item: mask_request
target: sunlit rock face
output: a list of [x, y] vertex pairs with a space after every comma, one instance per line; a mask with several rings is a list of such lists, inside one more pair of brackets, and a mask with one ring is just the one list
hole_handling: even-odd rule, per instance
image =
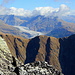
[[0, 37], [0, 75], [15, 75], [17, 74], [13, 71], [15, 71], [15, 67], [22, 65], [20, 64], [22, 63], [18, 61], [17, 58], [15, 58], [12, 56], [10, 51], [5, 41], [5, 40]]
[[11, 73], [8, 68], [9, 65], [12, 66], [11, 64], [13, 60], [12, 61], [12, 56], [9, 49], [8, 48], [8, 47], [5, 41], [3, 41], [5, 40], [0, 37], [0, 74], [2, 74], [2, 75], [7, 73], [10, 74]]

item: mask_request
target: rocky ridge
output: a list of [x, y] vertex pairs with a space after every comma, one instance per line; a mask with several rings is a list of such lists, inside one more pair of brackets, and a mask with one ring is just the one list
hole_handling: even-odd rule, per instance
[[[74, 35], [75, 29], [75, 23], [73, 23], [67, 22], [62, 20], [57, 17], [53, 17], [51, 16], [47, 17], [39, 15], [34, 17], [25, 17], [21, 16], [7, 15], [0, 15], [0, 31], [4, 33], [7, 33], [21, 36], [27, 38], [29, 38], [36, 37], [30, 33], [31, 31], [34, 32], [41, 32], [43, 36], [44, 35], [51, 36], [58, 38], [56, 37], [60, 38], [64, 36], [65, 37], [68, 36], [72, 35], [73, 33]], [[39, 35], [38, 33], [36, 36]], [[63, 32], [60, 31], [61, 29], [62, 31]], [[63, 34], [64, 32], [64, 35]]]
[[75, 75], [75, 70], [74, 72], [75, 68], [75, 35], [72, 35], [68, 37], [60, 38], [56, 38], [48, 36], [44, 36], [40, 35], [42, 36], [38, 36], [36, 37], [31, 39], [27, 39], [20, 37], [7, 34], [0, 33], [0, 35], [6, 42], [13, 57], [18, 59], [18, 60], [23, 62], [24, 64], [31, 63], [35, 61], [44, 61], [48, 62], [49, 65], [53, 65], [53, 67], [60, 71], [62, 71], [64, 75]]
[[15, 57], [13, 57], [5, 41], [5, 40], [0, 37], [0, 75], [63, 75], [63, 74], [55, 69], [50, 65], [46, 62], [42, 62], [38, 61], [39, 62], [29, 63], [25, 65], [21, 63], [23, 62], [21, 62]]

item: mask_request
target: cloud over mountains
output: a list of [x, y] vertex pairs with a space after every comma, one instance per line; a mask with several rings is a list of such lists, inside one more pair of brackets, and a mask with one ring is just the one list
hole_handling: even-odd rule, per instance
[[63, 4], [62, 5], [61, 4], [59, 8], [47, 7], [37, 7], [33, 10], [32, 11], [30, 10], [26, 10], [22, 8], [16, 8], [14, 7], [8, 8], [1, 6], [0, 7], [0, 15], [9, 15], [13, 14], [11, 15], [23, 16], [28, 17], [40, 15], [49, 16], [56, 16], [60, 17], [72, 14], [73, 13], [75, 12], [73, 12], [71, 13], [70, 9], [67, 5]]

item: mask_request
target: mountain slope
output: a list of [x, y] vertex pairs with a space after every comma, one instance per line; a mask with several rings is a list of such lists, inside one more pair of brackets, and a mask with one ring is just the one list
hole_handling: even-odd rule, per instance
[[75, 28], [74, 30], [75, 24], [73, 23], [67, 22], [60, 19], [57, 18], [59, 17], [51, 17], [53, 16], [49, 17], [39, 16], [41, 15], [34, 17], [30, 20], [27, 22], [22, 23], [22, 24], [20, 25], [25, 26], [31, 29], [32, 30], [43, 32], [47, 32], [45, 33], [52, 31], [54, 29], [62, 28], [62, 27], [70, 31], [74, 31], [75, 33]]
[[[54, 37], [56, 37], [60, 38], [60, 35], [62, 36], [61, 37], [65, 37], [70, 35], [71, 34], [75, 33], [75, 23], [73, 23], [67, 22], [62, 20], [57, 17], [53, 17], [51, 16], [47, 17], [39, 15], [34, 17], [24, 17], [20, 16], [8, 15], [0, 15], [0, 19], [4, 21], [6, 23], [10, 25], [14, 26], [19, 30], [20, 30], [19, 32], [21, 36], [29, 38], [34, 37], [31, 33], [29, 33], [30, 30], [31, 32], [31, 30], [35, 32], [41, 32], [41, 33], [45, 34], [45, 35], [49, 33], [49, 34], [54, 35]], [[60, 29], [63, 29], [64, 27], [65, 31], [66, 34], [62, 35], [61, 34], [63, 33], [61, 32], [62, 33], [57, 33], [57, 36], [53, 34], [55, 33], [52, 33], [57, 30], [59, 31], [57, 32], [60, 32]], [[28, 32], [26, 29], [24, 31], [19, 29], [23, 28], [22, 27], [28, 28]], [[35, 34], [38, 35], [37, 33]]]
[[0, 19], [3, 20], [6, 24], [14, 26], [17, 25], [17, 26], [23, 23], [24, 21], [25, 23], [25, 20], [21, 20], [21, 19], [13, 15], [0, 15]]
[[25, 63], [30, 63], [36, 61], [45, 61], [49, 63], [49, 64], [54, 66], [56, 69], [61, 70], [63, 70], [61, 71], [65, 74], [63, 75], [75, 75], [75, 70], [74, 72], [75, 67], [74, 62], [75, 64], [75, 35], [69, 36], [70, 37], [60, 38], [61, 39], [47, 36], [38, 36], [32, 39], [24, 39], [24, 38], [11, 35], [7, 34], [0, 33], [0, 36], [4, 38], [7, 43], [8, 46], [10, 50], [12, 55], [15, 57], [16, 57], [24, 63], [27, 64]]
[[21, 24], [21, 26], [25, 26], [32, 30], [41, 32], [46, 33], [52, 30], [53, 29], [55, 28], [53, 27], [59, 27], [59, 25], [61, 28], [61, 24], [60, 26], [59, 24], [59, 23], [56, 18], [57, 17], [53, 18], [49, 17], [51, 18], [48, 17], [45, 17], [40, 15], [35, 17], [34, 17], [30, 20], [27, 22], [23, 22], [25, 23]]
[[[61, 70], [58, 58], [59, 53], [58, 48], [59, 48], [59, 44], [58, 39], [51, 37], [42, 36], [38, 36], [30, 40], [19, 37], [18, 37], [11, 35], [5, 34], [1, 34], [0, 36], [2, 36], [5, 40], [6, 41], [9, 48], [13, 56], [17, 57], [17, 58], [23, 62], [28, 63], [36, 61], [46, 61], [50, 64], [54, 66], [56, 67], [54, 68], [58, 68], [56, 69]], [[51, 45], [52, 43], [54, 44], [54, 45], [51, 46]], [[50, 41], [52, 42], [51, 44], [50, 43], [49, 45]], [[51, 48], [51, 53], [50, 51]], [[57, 43], [58, 41], [58, 45]], [[54, 57], [54, 61], [53, 59]], [[54, 63], [55, 62], [57, 63]]]
[[68, 16], [63, 16], [62, 19], [68, 22], [75, 23], [75, 15], [66, 15]]
[[0, 36], [0, 75], [17, 75], [15, 69], [17, 67], [21, 65], [23, 65], [23, 63], [19, 61], [18, 60], [16, 57], [14, 58], [11, 53], [9, 49], [5, 40]]
[[2, 37], [1, 35], [0, 37], [0, 75], [30, 75], [28, 74], [32, 75], [35, 74], [44, 75], [42, 74], [49, 75], [49, 74], [52, 75], [54, 74], [59, 75], [59, 74], [63, 75], [61, 72], [56, 69], [51, 65], [50, 65], [46, 62], [42, 62], [38, 61], [31, 63], [29, 63], [25, 65], [15, 57], [13, 56], [12, 55], [8, 47], [6, 42]]
[[66, 38], [62, 38], [58, 41], [60, 41], [60, 46], [59, 59], [62, 70], [64, 74], [65, 75], [74, 75], [75, 73], [74, 68], [75, 70], [75, 64], [74, 66], [75, 60], [75, 34], [73, 35], [72, 35]]
[[0, 32], [8, 33], [13, 34], [19, 35], [19, 30], [12, 26], [5, 24], [1, 19], [0, 22]]
[[45, 35], [50, 36], [52, 36], [57, 38], [61, 38], [65, 36], [66, 37], [71, 35], [74, 34], [73, 32], [69, 31], [64, 28], [57, 28], [59, 29], [55, 29], [50, 32], [47, 34]]
[[[39, 16], [33, 17], [31, 20], [28, 21], [28, 22], [25, 22], [21, 24], [21, 26], [25, 26], [25, 27], [28, 27], [30, 29], [35, 31], [38, 31], [47, 34], [49, 33], [50, 35], [53, 35], [54, 37], [58, 37], [59, 38], [59, 37], [65, 37], [70, 35], [73, 34], [75, 32], [75, 23], [70, 23], [70, 22], [67, 22], [60, 19], [58, 19], [58, 17], [53, 17], [51, 16], [51, 17], [44, 17], [44, 16], [41, 16], [39, 15]], [[61, 31], [65, 31], [65, 34], [64, 35], [61, 35], [62, 33]], [[54, 32], [59, 31], [57, 33], [54, 34]], [[59, 32], [59, 33], [58, 33]]]
[[30, 37], [27, 35], [29, 34], [26, 34], [21, 31], [20, 30], [20, 29], [10, 25], [4, 23], [4, 21], [0, 20], [0, 32], [11, 34], [20, 36], [26, 38]]

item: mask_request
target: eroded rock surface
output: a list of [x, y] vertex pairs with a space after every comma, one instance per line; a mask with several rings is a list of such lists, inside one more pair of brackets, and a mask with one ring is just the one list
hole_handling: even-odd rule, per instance
[[22, 63], [18, 61], [18, 59], [13, 57], [11, 54], [11, 53], [5, 41], [5, 40], [0, 37], [0, 75], [15, 75], [17, 74], [13, 71], [15, 71], [15, 67], [20, 66]]
[[51, 65], [50, 65], [46, 62], [41, 62], [43, 61], [39, 62], [41, 61], [37, 61], [33, 63], [29, 63], [25, 65], [23, 65], [19, 67], [18, 66], [19, 74], [22, 75], [63, 75], [61, 72], [56, 69]]

